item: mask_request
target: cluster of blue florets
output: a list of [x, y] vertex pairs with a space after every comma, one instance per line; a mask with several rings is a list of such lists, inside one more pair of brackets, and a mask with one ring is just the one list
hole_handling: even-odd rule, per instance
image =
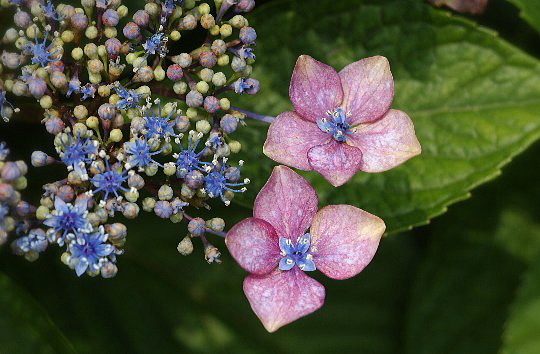
[[[45, 185], [39, 201], [34, 206], [21, 200], [19, 190], [26, 186], [26, 165], [22, 162], [7, 162], [8, 150], [4, 143], [0, 144], [0, 242], [6, 242], [9, 232], [15, 235], [12, 244], [13, 251], [33, 261], [52, 243], [64, 248], [61, 260], [77, 273], [112, 277], [117, 273], [116, 256], [122, 254], [128, 228], [115, 218], [134, 219], [144, 210], [175, 223], [186, 221], [188, 233], [178, 245], [178, 251], [185, 256], [193, 251], [192, 237], [201, 239], [207, 262], [219, 262], [219, 251], [206, 240], [206, 233], [223, 234], [224, 223], [221, 218], [203, 219], [190, 216], [188, 208], [210, 208], [212, 199], [228, 205], [236, 193], [243, 193], [249, 180], [240, 177], [241, 161], [233, 162], [242, 145], [231, 136], [244, 122], [244, 114], [231, 108], [230, 98], [237, 94], [257, 94], [259, 82], [251, 77], [256, 35], [243, 14], [252, 10], [255, 4], [254, 0], [148, 0], [143, 9], [132, 12], [118, 0], [82, 0], [79, 7], [73, 4], [55, 4], [48, 0], [3, 0], [0, 4], [13, 12], [14, 26], [4, 33], [0, 65], [0, 114], [6, 122], [20, 110], [11, 103], [18, 97], [34, 97], [44, 112], [42, 121], [47, 131], [54, 136], [55, 155], [35, 150], [30, 163], [35, 167], [63, 164], [66, 168], [66, 178]], [[189, 31], [207, 32], [198, 48], [182, 44], [182, 37]]]

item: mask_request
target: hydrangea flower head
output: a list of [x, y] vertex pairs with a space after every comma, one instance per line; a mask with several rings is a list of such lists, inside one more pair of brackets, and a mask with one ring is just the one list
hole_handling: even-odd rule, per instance
[[390, 169], [419, 154], [421, 147], [416, 137], [412, 121], [404, 112], [390, 109], [394, 91], [393, 79], [387, 59], [380, 56], [363, 59], [349, 65], [338, 73], [332, 68], [306, 55], [298, 57], [292, 76], [289, 92], [294, 111], [281, 113], [270, 126], [264, 148], [265, 155], [278, 162], [303, 170], [315, 170], [336, 187], [345, 183], [359, 170], [366, 172], [381, 172]]
[[41, 43], [37, 37], [35, 43], [27, 41], [29, 43], [25, 46], [24, 51], [30, 55], [33, 55], [31, 60], [32, 64], [38, 64], [42, 67], [47, 67], [48, 63], [55, 61], [56, 50], [51, 52], [54, 42], [52, 42], [47, 45], [47, 41], [49, 34], [48, 30], [43, 36], [43, 39]]
[[61, 141], [64, 151], [60, 153], [61, 160], [68, 168], [72, 168], [83, 180], [87, 180], [88, 177], [86, 169], [86, 165], [91, 163], [95, 154], [97, 154], [97, 144], [88, 137], [84, 138], [80, 136], [75, 140], [72, 139], [71, 135], [68, 135], [68, 144], [66, 144], [62, 138]]
[[381, 237], [385, 229], [385, 224], [380, 218], [358, 208], [348, 205], [331, 205], [317, 211], [317, 197], [315, 191], [304, 178], [285, 166], [278, 166], [273, 169], [272, 175], [255, 200], [252, 218], [245, 219], [233, 227], [226, 236], [226, 244], [231, 254], [240, 265], [251, 274], [245, 278], [243, 286], [244, 292], [252, 308], [268, 331], [272, 332], [285, 325], [316, 310], [322, 306], [325, 296], [325, 289], [320, 283], [306, 275], [307, 271], [319, 270], [332, 279], [345, 279], [355, 276], [367, 266], [375, 254]]
[[97, 188], [91, 192], [94, 194], [96, 194], [102, 191], [104, 194], [103, 201], [107, 201], [109, 194], [113, 194], [117, 199], [120, 195], [119, 194], [120, 191], [126, 192], [129, 190], [121, 185], [128, 179], [128, 170], [122, 170], [116, 165], [110, 166], [108, 161], [105, 157], [105, 170], [100, 173], [93, 176], [90, 180], [92, 184]]
[[136, 90], [130, 89], [128, 90], [118, 83], [114, 88], [116, 92], [120, 99], [116, 104], [117, 108], [124, 110], [131, 108], [135, 108], [138, 106], [141, 95], [137, 94]]

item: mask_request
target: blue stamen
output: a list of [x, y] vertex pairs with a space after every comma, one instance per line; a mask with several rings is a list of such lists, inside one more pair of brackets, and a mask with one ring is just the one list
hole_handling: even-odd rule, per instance
[[318, 127], [324, 132], [331, 134], [336, 141], [341, 142], [346, 142], [346, 134], [350, 134], [350, 126], [348, 123], [348, 115], [343, 112], [342, 108], [338, 108], [333, 112], [327, 112], [328, 118], [323, 118], [318, 120], [317, 123]]
[[302, 271], [312, 271], [317, 270], [312, 256], [308, 251], [310, 247], [310, 234], [307, 233], [298, 238], [295, 245], [290, 239], [281, 237], [279, 239], [279, 244], [282, 258], [279, 263], [279, 269], [285, 271], [292, 269], [296, 264]]

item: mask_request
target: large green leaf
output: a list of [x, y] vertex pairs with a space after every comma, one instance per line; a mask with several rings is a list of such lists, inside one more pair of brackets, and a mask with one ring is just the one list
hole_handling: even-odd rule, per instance
[[513, 4], [520, 9], [520, 13], [521, 17], [531, 24], [537, 31], [540, 31], [540, 1], [536, 0], [506, 0]]
[[513, 305], [511, 313], [504, 336], [504, 344], [502, 353], [536, 354], [540, 352], [540, 261], [537, 259], [526, 275], [523, 284], [518, 293], [517, 299]]
[[0, 352], [7, 353], [69, 353], [74, 352], [74, 349], [55, 324], [46, 313], [30, 295], [17, 285], [8, 277], [0, 271]]
[[[499, 174], [501, 167], [540, 136], [540, 63], [503, 41], [493, 33], [459, 17], [453, 17], [420, 1], [341, 0], [273, 2], [256, 13], [252, 21], [259, 34], [258, 57], [255, 74], [263, 85], [259, 96], [246, 98], [242, 106], [260, 113], [275, 114], [291, 109], [287, 91], [291, 72], [298, 55], [306, 53], [339, 69], [360, 58], [380, 54], [389, 58], [396, 83], [394, 108], [406, 111], [413, 119], [423, 150], [422, 155], [393, 170], [380, 174], [359, 174], [344, 187], [334, 188], [314, 173], [307, 174], [317, 191], [323, 204], [346, 203], [356, 205], [382, 217], [391, 232], [422, 224], [445, 211], [448, 205], [468, 197], [471, 189]], [[242, 138], [246, 163], [245, 173], [254, 183], [242, 201], [249, 204], [270, 173], [273, 163], [261, 154], [267, 127], [253, 122]]]

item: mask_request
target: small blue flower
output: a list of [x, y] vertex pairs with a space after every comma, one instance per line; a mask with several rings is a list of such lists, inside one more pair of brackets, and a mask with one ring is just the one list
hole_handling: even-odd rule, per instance
[[15, 240], [15, 247], [24, 253], [33, 252], [40, 253], [44, 251], [48, 247], [48, 243], [45, 232], [41, 229], [32, 229], [27, 236], [24, 236]]
[[195, 141], [193, 141], [193, 134], [190, 133], [188, 139], [188, 145], [185, 150], [182, 145], [179, 144], [180, 152], [172, 156], [177, 159], [176, 163], [177, 167], [177, 177], [184, 178], [190, 172], [194, 170], [198, 170], [203, 171], [203, 167], [208, 165], [211, 163], [200, 161], [202, 155], [204, 151], [204, 149], [198, 152], [196, 152], [201, 137], [199, 136], [196, 137]]
[[9, 150], [6, 143], [4, 142], [0, 142], [0, 160], [5, 160], [9, 154], [10, 151]]
[[119, 168], [115, 168], [115, 166], [109, 166], [108, 160], [105, 158], [106, 169], [101, 173], [96, 175], [90, 179], [91, 183], [97, 188], [91, 192], [95, 194], [101, 191], [105, 192], [104, 198], [101, 200], [106, 201], [109, 195], [110, 194], [114, 194], [118, 199], [119, 195], [118, 192], [121, 191], [126, 192], [129, 190], [122, 186], [122, 183], [128, 179], [128, 171], [124, 170], [119, 172]]
[[279, 240], [280, 253], [283, 258], [279, 261], [279, 269], [285, 271], [292, 269], [296, 264], [302, 271], [312, 271], [317, 270], [312, 256], [308, 251], [310, 247], [310, 234], [307, 233], [298, 238], [296, 244], [293, 244], [291, 240], [287, 238], [280, 237]]
[[175, 123], [171, 117], [177, 112], [173, 109], [166, 117], [162, 117], [162, 110], [161, 103], [158, 99], [158, 109], [156, 114], [153, 109], [148, 109], [145, 111], [144, 124], [144, 135], [147, 139], [156, 138], [166, 138], [172, 136], [176, 136], [173, 128]]
[[6, 92], [0, 89], [0, 115], [6, 122], [10, 119], [9, 118], [5, 110], [7, 106], [13, 110], [13, 111], [17, 111], [12, 104], [8, 101], [6, 96]]
[[131, 108], [137, 108], [141, 95], [136, 93], [136, 91], [132, 89], [128, 90], [124, 88], [121, 84], [117, 83], [119, 85], [115, 86], [115, 90], [120, 99], [116, 104], [117, 108], [124, 110]]
[[154, 160], [152, 156], [161, 153], [162, 149], [157, 151], [151, 151], [151, 147], [146, 140], [141, 138], [138, 138], [133, 141], [127, 142], [124, 145], [124, 149], [127, 156], [127, 161], [130, 167], [138, 167], [143, 168], [151, 164], [155, 164], [162, 167], [162, 165]]
[[2, 226], [4, 222], [5, 216], [9, 213], [9, 209], [8, 205], [4, 203], [0, 203], [0, 226]]
[[61, 18], [62, 17], [58, 14], [57, 14], [53, 5], [50, 0], [47, 0], [46, 4], [41, 4], [43, 11], [45, 17], [59, 21]]
[[341, 108], [337, 108], [334, 112], [326, 112], [330, 119], [324, 118], [317, 121], [318, 128], [324, 132], [331, 134], [336, 141], [341, 142], [346, 142], [346, 134], [350, 134], [350, 125], [346, 122], [348, 121], [348, 117]]
[[89, 138], [83, 138], [78, 136], [75, 142], [69, 134], [68, 136], [69, 144], [67, 144], [61, 139], [64, 150], [60, 155], [62, 162], [69, 168], [71, 168], [84, 180], [88, 179], [86, 168], [86, 165], [91, 163], [97, 152], [97, 144]]
[[254, 94], [258, 92], [259, 88], [259, 83], [258, 81], [254, 79], [249, 79], [241, 78], [234, 82], [235, 83], [231, 86], [237, 94], [241, 94], [245, 92], [249, 94]]
[[163, 32], [159, 32], [154, 34], [144, 42], [143, 47], [146, 53], [145, 56], [147, 57], [152, 54], [158, 54], [162, 57], [164, 57], [168, 51], [167, 47], [167, 43], [168, 39]]
[[[204, 178], [204, 188], [207, 194], [211, 198], [215, 198], [220, 197], [223, 202], [228, 206], [231, 202], [225, 198], [224, 193], [226, 190], [234, 193], [242, 193], [247, 190], [244, 186], [249, 183], [249, 180], [247, 179], [240, 183], [236, 182], [238, 180], [239, 176], [240, 167], [234, 168], [229, 166], [224, 162], [220, 164], [214, 161], [213, 168]], [[238, 190], [237, 187], [243, 187]]]
[[76, 241], [69, 245], [69, 251], [71, 254], [69, 262], [74, 265], [74, 268], [77, 276], [81, 276], [84, 272], [88, 270], [93, 273], [97, 273], [105, 262], [109, 261], [108, 257], [113, 253], [115, 247], [110, 244], [106, 243], [108, 239], [108, 235], [104, 231], [103, 227], [100, 227], [97, 232], [81, 234]]
[[95, 86], [91, 84], [86, 84], [79, 89], [79, 91], [82, 95], [81, 100], [83, 100], [83, 101], [91, 97], [94, 98], [96, 91], [97, 91]]
[[77, 75], [74, 75], [70, 81], [68, 83], [68, 89], [66, 95], [68, 97], [69, 97], [74, 93], [79, 93], [81, 90], [81, 83]]
[[27, 43], [23, 49], [24, 52], [29, 55], [33, 55], [31, 60], [32, 64], [40, 64], [41, 67], [46, 67], [50, 61], [51, 62], [55, 60], [54, 56], [57, 52], [57, 49], [51, 53], [50, 51], [53, 45], [53, 42], [47, 45], [47, 41], [49, 34], [48, 30], [43, 36], [43, 40], [41, 43], [36, 37], [36, 42], [34, 43], [28, 40]]
[[79, 198], [75, 204], [66, 203], [61, 199], [56, 196], [54, 204], [55, 209], [45, 220], [43, 224], [50, 227], [55, 233], [60, 231], [61, 237], [56, 241], [62, 246], [66, 240], [70, 240], [69, 234], [76, 236], [82, 233], [91, 231], [92, 227], [90, 223], [87, 219], [88, 212], [87, 209], [87, 198]]

